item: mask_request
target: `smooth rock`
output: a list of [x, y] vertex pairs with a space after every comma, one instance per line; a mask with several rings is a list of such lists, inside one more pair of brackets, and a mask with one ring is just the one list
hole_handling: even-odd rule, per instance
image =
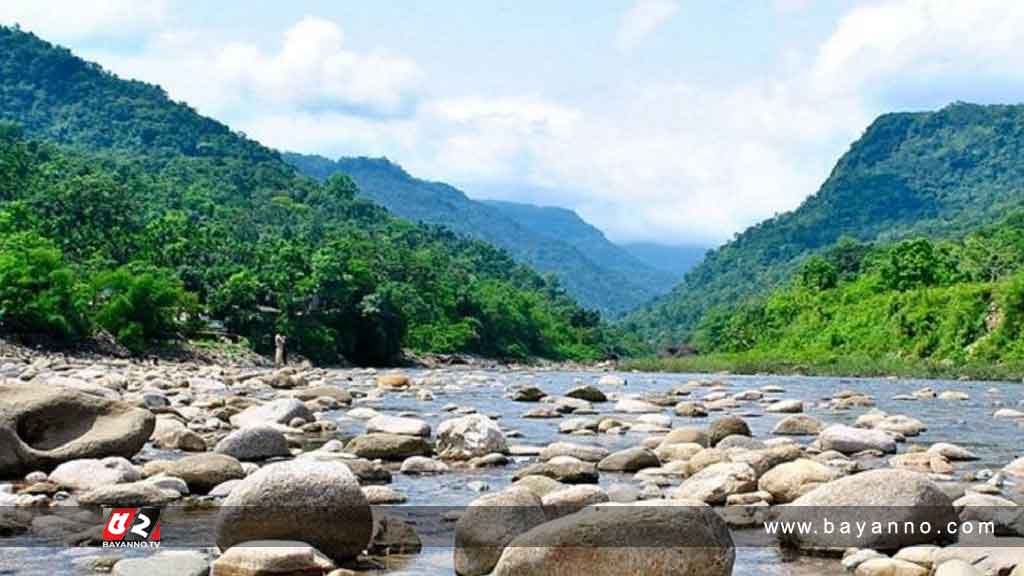
[[258, 425], [237, 430], [231, 433], [220, 441], [214, 448], [214, 452], [227, 455], [242, 461], [251, 461], [290, 456], [288, 441], [281, 431], [271, 426], [263, 425]]
[[508, 453], [507, 441], [499, 426], [493, 421], [485, 416], [477, 414], [473, 414], [442, 422], [438, 427], [436, 449], [439, 456], [446, 459], [465, 460], [493, 453]]
[[494, 568], [505, 546], [518, 536], [548, 520], [541, 499], [525, 487], [513, 486], [500, 492], [483, 496], [471, 502], [455, 526], [455, 540], [454, 565], [456, 574], [463, 576], [479, 576], [490, 573]]

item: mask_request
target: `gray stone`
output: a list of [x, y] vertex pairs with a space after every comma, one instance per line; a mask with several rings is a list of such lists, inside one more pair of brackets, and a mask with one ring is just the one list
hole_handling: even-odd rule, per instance
[[885, 453], [895, 453], [897, 449], [896, 442], [891, 434], [880, 430], [871, 430], [851, 427], [837, 424], [824, 429], [819, 435], [818, 440], [823, 451], [833, 450], [845, 454], [852, 454], [867, 450], [878, 450]]
[[198, 552], [190, 551], [162, 551], [151, 556], [140, 558], [130, 558], [121, 560], [114, 565], [112, 573], [115, 576], [205, 576], [209, 573], [210, 563], [206, 556]]
[[374, 459], [381, 459], [391, 461], [400, 461], [413, 456], [429, 455], [432, 451], [430, 444], [427, 440], [419, 436], [415, 436], [381, 433], [373, 433], [354, 437], [346, 446], [346, 451], [363, 458]]
[[490, 573], [500, 557], [505, 546], [516, 537], [548, 520], [540, 498], [524, 487], [514, 486], [500, 492], [483, 496], [473, 501], [455, 525], [454, 571], [461, 576], [479, 576]]
[[600, 461], [597, 466], [599, 470], [605, 471], [634, 472], [646, 468], [655, 468], [659, 466], [660, 462], [657, 456], [652, 451], [642, 447], [635, 447], [616, 452], [609, 455]]
[[102, 459], [83, 459], [69, 461], [61, 464], [50, 473], [48, 480], [66, 489], [86, 491], [102, 486], [136, 481], [142, 478], [140, 473], [130, 461], [121, 457], [110, 457]]
[[431, 433], [431, 428], [429, 424], [422, 420], [414, 418], [402, 417], [385, 415], [381, 415], [370, 419], [367, 423], [367, 433], [386, 433], [413, 436], [430, 437]]
[[334, 562], [323, 553], [305, 542], [295, 541], [270, 540], [245, 542], [226, 550], [213, 564], [212, 575], [217, 576], [272, 576], [323, 575], [335, 568]]
[[279, 457], [290, 456], [287, 439], [281, 431], [271, 426], [265, 425], [259, 425], [236, 430], [220, 441], [213, 450], [218, 453], [229, 455], [241, 461], [253, 461]]
[[143, 470], [146, 477], [162, 473], [183, 479], [193, 494], [205, 494], [211, 489], [219, 484], [234, 479], [240, 479], [245, 477], [245, 473], [239, 461], [233, 457], [222, 454], [210, 453], [205, 453], [186, 457], [176, 461], [152, 461], [144, 465]]
[[236, 415], [230, 417], [230, 421], [233, 426], [240, 428], [244, 428], [270, 424], [288, 424], [295, 418], [301, 418], [309, 423], [315, 419], [311, 411], [300, 400], [293, 398], [280, 398], [258, 406], [253, 406]]
[[508, 453], [507, 441], [499, 426], [493, 421], [485, 416], [477, 414], [473, 414], [442, 422], [438, 427], [437, 434], [437, 445], [436, 449], [439, 456], [446, 459], [465, 460], [493, 453]]

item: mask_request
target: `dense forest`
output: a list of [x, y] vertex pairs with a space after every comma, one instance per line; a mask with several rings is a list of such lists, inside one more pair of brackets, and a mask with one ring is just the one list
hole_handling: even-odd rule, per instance
[[609, 318], [617, 317], [670, 290], [677, 280], [672, 275], [646, 264], [607, 239], [601, 231], [588, 224], [570, 210], [507, 202], [479, 201], [469, 198], [460, 190], [448, 184], [417, 179], [387, 159], [356, 157], [331, 160], [320, 156], [285, 153], [284, 158], [305, 174], [323, 180], [334, 174], [345, 173], [356, 182], [362, 194], [397, 215], [412, 221], [441, 225], [461, 234], [488, 242], [507, 251], [513, 258], [543, 273], [554, 275], [570, 294], [586, 307], [596, 309]]
[[986, 106], [957, 103], [936, 112], [887, 114], [878, 118], [840, 160], [820, 190], [792, 212], [782, 214], [749, 228], [730, 242], [708, 254], [671, 293], [627, 318], [625, 325], [651, 343], [676, 343], [693, 339], [693, 331], [707, 311], [718, 306], [734, 305], [784, 283], [797, 269], [804, 258], [833, 246], [842, 236], [863, 242], [890, 241], [917, 236], [936, 238], [957, 238], [981, 226], [995, 223], [1024, 200], [1024, 106]]
[[920, 237], [884, 244], [867, 244], [845, 239], [823, 252], [805, 260], [789, 283], [762, 298], [709, 312], [695, 331], [695, 340], [703, 352], [771, 359], [776, 363], [815, 365], [853, 358], [869, 359], [883, 365], [890, 361], [927, 362], [956, 366], [979, 363], [1024, 365], [1024, 212], [1018, 212], [996, 225], [983, 228], [959, 240], [935, 241]]
[[599, 358], [615, 351], [598, 314], [579, 307], [553, 279], [541, 277], [492, 246], [460, 237], [445, 229], [411, 224], [360, 198], [354, 181], [340, 174], [320, 182], [297, 173], [279, 154], [180, 103], [172, 102], [159, 87], [119, 78], [17, 28], [0, 28], [0, 121], [6, 122], [0, 129], [0, 333], [71, 344], [105, 330], [131, 350], [141, 352], [158, 342], [223, 328], [266, 352], [276, 332], [289, 336], [295, 350], [319, 362], [389, 363], [396, 360], [404, 347], [419, 351], [468, 352], [501, 357]]

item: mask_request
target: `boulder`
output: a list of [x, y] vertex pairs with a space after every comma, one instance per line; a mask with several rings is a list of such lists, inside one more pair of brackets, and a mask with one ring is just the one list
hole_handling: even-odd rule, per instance
[[532, 475], [545, 476], [552, 479], [569, 484], [578, 484], [597, 483], [599, 474], [595, 464], [583, 461], [567, 456], [558, 456], [546, 462], [541, 462], [529, 465], [520, 469], [512, 477], [517, 480]]
[[480, 414], [472, 414], [465, 416], [445, 421], [440, 424], [437, 431], [437, 450], [439, 457], [456, 460], [465, 460], [493, 453], [508, 453], [507, 441], [499, 426], [492, 420]]
[[370, 419], [366, 424], [368, 433], [383, 433], [425, 437], [429, 438], [431, 434], [431, 428], [429, 424], [422, 420], [414, 418], [402, 417], [385, 415], [381, 415]]
[[858, 565], [854, 572], [854, 576], [929, 576], [929, 570], [913, 563], [893, 558], [880, 557], [870, 559]]
[[895, 453], [897, 449], [896, 442], [890, 433], [879, 430], [869, 430], [836, 424], [824, 429], [819, 435], [818, 440], [823, 451], [834, 450], [843, 454], [852, 454], [867, 450], [878, 450], [885, 453]]
[[939, 453], [929, 452], [916, 452], [896, 455], [889, 459], [890, 465], [894, 468], [906, 469], [924, 473], [945, 474], [951, 474], [954, 470], [952, 466], [946, 458]]
[[571, 389], [565, 393], [566, 397], [578, 399], [594, 403], [602, 403], [607, 401], [607, 396], [599, 389], [593, 386], [587, 385], [583, 385]]
[[746, 422], [741, 418], [737, 416], [727, 416], [712, 421], [708, 428], [707, 432], [710, 446], [716, 446], [720, 441], [729, 436], [733, 435], [752, 436], [750, 429]]
[[673, 444], [687, 444], [694, 443], [706, 447], [710, 446], [710, 442], [708, 434], [702, 429], [694, 427], [685, 427], [671, 430], [662, 440], [660, 444], [662, 446]]
[[595, 485], [579, 485], [568, 487], [548, 493], [542, 497], [542, 503], [548, 518], [553, 519], [574, 513], [588, 506], [608, 502], [610, 497], [603, 489]]
[[370, 555], [379, 556], [402, 555], [418, 554], [422, 549], [422, 542], [412, 525], [401, 519], [381, 514], [376, 516], [375, 528], [368, 551]]
[[130, 461], [121, 457], [109, 457], [102, 459], [83, 459], [69, 461], [59, 465], [49, 474], [49, 481], [67, 489], [84, 491], [103, 486], [122, 483], [133, 482], [141, 479], [140, 473]]
[[223, 551], [241, 543], [256, 540], [295, 540], [308, 543], [337, 561], [355, 558], [369, 543], [373, 528], [371, 510], [356, 478], [347, 467], [338, 463], [298, 459], [269, 465], [248, 476], [236, 486], [221, 507], [216, 526], [216, 543]]
[[448, 472], [449, 468], [444, 462], [421, 456], [412, 456], [403, 461], [400, 468], [400, 473], [408, 475], [439, 474]]
[[[934, 576], [985, 576], [984, 573], [972, 565], [961, 559], [953, 559], [943, 563], [935, 568]], [[1024, 573], [1024, 564], [1020, 564], [1018, 572]]]
[[757, 490], [757, 479], [754, 470], [748, 464], [728, 462], [721, 462], [706, 467], [684, 481], [674, 492], [672, 498], [679, 500], [695, 500], [711, 504], [721, 504], [725, 502], [728, 496]]
[[778, 422], [771, 432], [776, 435], [785, 435], [808, 436], [816, 435], [820, 433], [824, 427], [820, 421], [810, 416], [802, 414], [795, 414], [784, 418]]
[[660, 462], [657, 456], [652, 451], [642, 447], [635, 447], [616, 452], [609, 455], [600, 461], [597, 466], [600, 471], [634, 472], [646, 468], [654, 468], [659, 466]]
[[384, 486], [364, 486], [362, 490], [367, 499], [369, 504], [373, 505], [392, 504], [398, 504], [406, 502], [408, 499], [406, 495], [394, 489]]
[[639, 414], [648, 413], [658, 413], [662, 411], [662, 408], [650, 402], [634, 398], [620, 398], [614, 407], [614, 411], [618, 412]]
[[236, 415], [230, 416], [230, 421], [233, 426], [240, 428], [271, 424], [277, 424], [288, 425], [294, 418], [300, 418], [308, 422], [313, 421], [314, 416], [304, 403], [295, 398], [280, 398], [257, 406], [253, 406]]
[[511, 400], [519, 402], [537, 402], [546, 396], [546, 392], [535, 386], [525, 386], [525, 387], [514, 390], [511, 395]]
[[320, 551], [304, 542], [274, 540], [272, 541], [255, 541], [242, 543], [227, 550], [212, 563], [212, 574], [218, 576], [264, 576], [323, 575], [335, 568], [334, 562]]
[[156, 484], [146, 481], [138, 481], [129, 483], [100, 486], [82, 494], [78, 498], [78, 502], [84, 506], [111, 507], [128, 507], [161, 506], [181, 498], [181, 494], [177, 491], [163, 488]]
[[214, 452], [231, 456], [241, 461], [253, 461], [279, 457], [291, 456], [286, 437], [281, 431], [271, 426], [263, 425], [252, 426], [234, 431], [220, 441], [214, 448]]
[[620, 376], [614, 375], [608, 374], [610, 375], [605, 375], [600, 378], [597, 383], [600, 386], [613, 386], [615, 387], [624, 386], [628, 385], [626, 379]]
[[233, 457], [222, 454], [210, 453], [189, 456], [175, 461], [151, 461], [143, 467], [144, 476], [148, 477], [161, 473], [180, 478], [185, 481], [192, 493], [197, 494], [204, 494], [217, 485], [230, 480], [245, 478], [245, 473], [239, 461]]
[[400, 461], [413, 456], [422, 456], [431, 454], [432, 450], [429, 441], [419, 436], [413, 436], [385, 433], [373, 433], [354, 437], [346, 446], [345, 450], [362, 458], [373, 459], [379, 459], [391, 461]]
[[768, 405], [764, 410], [769, 413], [781, 413], [794, 414], [803, 412], [803, 402], [800, 400], [780, 400]]
[[[925, 475], [904, 470], [880, 469], [848, 476], [822, 485], [788, 505], [778, 507], [780, 521], [808, 521], [820, 523], [825, 509], [832, 524], [843, 523], [853, 526], [858, 522], [896, 522], [901, 526], [909, 522], [919, 526], [926, 521], [933, 527], [944, 526], [956, 521], [956, 512], [949, 497]], [[809, 532], [801, 532], [780, 536], [780, 543], [785, 546], [820, 552], [836, 552], [852, 546], [882, 551], [893, 551], [913, 545], [934, 543], [938, 538], [938, 531], [869, 531], [860, 536], [833, 530], [830, 534], [822, 529]]]
[[493, 576], [618, 576], [626, 574], [642, 574], [646, 576], [731, 576], [736, 553], [731, 536], [723, 520], [709, 507], [690, 501], [672, 505], [652, 505], [647, 503], [591, 506], [575, 513], [538, 526], [513, 540], [501, 555]]
[[1020, 478], [1024, 478], [1024, 457], [1020, 457], [1008, 464], [1003, 470], [1007, 474]]
[[567, 485], [546, 476], [536, 475], [521, 476], [513, 485], [524, 487], [536, 495], [541, 498], [550, 493], [564, 489]]
[[772, 495], [773, 500], [778, 503], [786, 503], [791, 502], [820, 485], [837, 479], [841, 474], [834, 469], [809, 459], [801, 459], [782, 464], [771, 469], [758, 480], [758, 488]]
[[345, 389], [335, 386], [324, 385], [308, 388], [293, 390], [290, 395], [302, 401], [309, 401], [324, 397], [330, 398], [340, 404], [349, 405], [352, 401], [352, 394]]
[[937, 443], [928, 448], [928, 452], [938, 454], [950, 461], [972, 461], [980, 459], [974, 453], [966, 449], [951, 443]]
[[525, 487], [513, 486], [501, 492], [483, 496], [471, 502], [457, 522], [455, 528], [454, 566], [456, 574], [463, 576], [479, 576], [490, 573], [494, 568], [505, 546], [515, 538], [547, 520], [541, 499]]
[[683, 401], [685, 402], [680, 402], [674, 406], [673, 410], [675, 414], [682, 417], [697, 418], [702, 418], [707, 417], [708, 413], [707, 408], [702, 404], [697, 402]]
[[0, 384], [0, 463], [0, 477], [18, 477], [35, 470], [51, 470], [60, 464], [72, 460], [116, 456], [131, 458], [142, 448], [152, 433], [155, 425], [155, 418], [151, 412], [128, 404], [64, 388], [35, 386], [22, 384]]
[[540, 461], [547, 461], [559, 456], [569, 456], [587, 462], [599, 462], [610, 454], [608, 449], [601, 446], [577, 444], [566, 442], [555, 442], [544, 447], [541, 451], [539, 457]]

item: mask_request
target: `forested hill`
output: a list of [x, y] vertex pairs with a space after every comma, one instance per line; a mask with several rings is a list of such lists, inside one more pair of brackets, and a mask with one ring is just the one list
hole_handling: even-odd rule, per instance
[[326, 363], [344, 358], [361, 363], [386, 363], [396, 360], [402, 348], [440, 352], [470, 352], [503, 357], [597, 358], [608, 352], [605, 330], [596, 314], [583, 310], [557, 286], [490, 245], [457, 237], [450, 231], [403, 222], [358, 196], [354, 182], [340, 175], [321, 183], [299, 174], [273, 151], [167, 97], [160, 87], [120, 79], [29, 33], [0, 26], [0, 334], [54, 342], [76, 342], [104, 329], [132, 351], [141, 352], [161, 341], [226, 329], [266, 351], [277, 333], [288, 335], [294, 351]]
[[553, 273], [572, 295], [585, 306], [599, 310], [607, 316], [614, 317], [633, 309], [668, 291], [675, 282], [671, 276], [641, 262], [606, 239], [602, 233], [568, 210], [550, 209], [518, 204], [480, 202], [469, 198], [461, 191], [445, 183], [425, 181], [411, 176], [399, 166], [383, 158], [343, 158], [332, 160], [318, 156], [285, 153], [284, 158], [306, 174], [321, 180], [339, 172], [350, 176], [359, 186], [361, 193], [398, 215], [413, 221], [442, 225], [458, 233], [489, 242], [508, 251], [514, 258], [544, 273]]
[[803, 257], [831, 245], [844, 235], [861, 241], [890, 240], [918, 234], [934, 237], [954, 237], [998, 219], [1024, 200], [1024, 105], [985, 106], [957, 103], [936, 112], [886, 114], [878, 118], [841, 158], [820, 190], [796, 209], [753, 226], [722, 247], [713, 251], [670, 293], [628, 319], [627, 326], [652, 341], [686, 341], [705, 312], [714, 306], [733, 304], [783, 281]]

